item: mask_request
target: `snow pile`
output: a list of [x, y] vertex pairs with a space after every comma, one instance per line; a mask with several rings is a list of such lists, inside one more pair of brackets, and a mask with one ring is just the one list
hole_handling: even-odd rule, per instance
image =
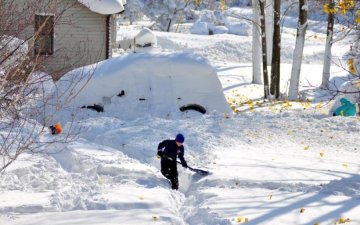
[[154, 32], [148, 28], [145, 27], [140, 30], [134, 37], [126, 37], [119, 41], [118, 42], [118, 47], [126, 51], [127, 50], [133, 50], [139, 52], [150, 51], [154, 50], [152, 49], [157, 46], [157, 38]]
[[[78, 69], [67, 76], [68, 82], [75, 82], [74, 94], [87, 80], [76, 86], [76, 78], [90, 76], [94, 77], [79, 95], [73, 97], [70, 105], [78, 107], [84, 104], [103, 104], [106, 112], [100, 113], [84, 109], [91, 117], [80, 118], [79, 123], [63, 122], [64, 131], [68, 131], [70, 127], [81, 127], [78, 139], [71, 143], [58, 143], [47, 148], [51, 155], [23, 154], [0, 176], [0, 224], [13, 225], [48, 224], [101, 225], [126, 224], [216, 225], [245, 224], [333, 224], [350, 219], [346, 224], [360, 224], [359, 121], [358, 117], [335, 117], [324, 115], [320, 95], [313, 94], [316, 102], [262, 102], [263, 87], [252, 83], [251, 37], [240, 37], [233, 35], [217, 35], [213, 36], [165, 33], [157, 32], [158, 44], [166, 51], [187, 51], [193, 54], [136, 54], [104, 61], [94, 65]], [[214, 88], [213, 92], [218, 92], [217, 85], [211, 85], [213, 78], [205, 76], [205, 72], [213, 73], [211, 68], [193, 53], [201, 54], [211, 61], [216, 67], [226, 95], [237, 97], [229, 100], [240, 101], [244, 110], [230, 118], [214, 114], [202, 115], [196, 112], [167, 117], [151, 116], [167, 112], [160, 107], [179, 109], [177, 103], [192, 95], [209, 94], [207, 89]], [[185, 135], [185, 158], [190, 166], [211, 171], [211, 176], [201, 177], [179, 166], [180, 191], [170, 190], [169, 182], [160, 174], [159, 161], [155, 156], [157, 144], [164, 139], [173, 138], [178, 131]], [[303, 64], [301, 80], [317, 86], [321, 84], [324, 39], [308, 37], [305, 53], [309, 65]], [[294, 27], [284, 28], [282, 43], [282, 58], [286, 63], [291, 62], [297, 23], [289, 24]], [[282, 64], [281, 89], [286, 90], [288, 75], [291, 71], [291, 64]], [[332, 66], [332, 79], [348, 78], [348, 71]], [[342, 40], [333, 44], [334, 53], [341, 56], [346, 52]], [[66, 136], [65, 132], [56, 136], [47, 135], [45, 140]], [[312, 28], [319, 31], [327, 26], [324, 22], [316, 29], [310, 21]], [[137, 115], [151, 114], [132, 120], [123, 120]], [[65, 85], [57, 83], [59, 90], [65, 91]], [[205, 91], [200, 86], [210, 82]], [[178, 93], [186, 94], [177, 100]], [[129, 33], [125, 28], [119, 32]], [[26, 132], [32, 132], [30, 125]]]
[[126, 0], [77, 0], [81, 3], [87, 7], [92, 11], [101, 14], [106, 14], [104, 15], [111, 14], [115, 14], [124, 11], [124, 4], [126, 4]]
[[[95, 64], [74, 70], [62, 77], [57, 84], [57, 94], [61, 96], [59, 103], [62, 104], [66, 103], [73, 107], [91, 106], [95, 104], [103, 106], [105, 110], [116, 114], [117, 117], [125, 119], [132, 119], [149, 114], [150, 115], [163, 117], [168, 116], [173, 113], [178, 113], [181, 107], [193, 104], [202, 105], [208, 113], [215, 110], [221, 113], [229, 113], [230, 109], [225, 99], [220, 82], [215, 71], [204, 58], [189, 53], [159, 54], [140, 53], [138, 54], [130, 54], [123, 57], [114, 58]], [[87, 75], [91, 75], [91, 79], [82, 79]], [[79, 93], [72, 97], [74, 93]]]
[[337, 93], [336, 99], [332, 101], [331, 109], [329, 112], [331, 116], [335, 110], [341, 105], [340, 99], [342, 98], [346, 98], [348, 100], [352, 103], [359, 103], [360, 101], [360, 93], [359, 80], [357, 79], [355, 80], [350, 80], [345, 82], [341, 85], [339, 89], [339, 93]]
[[190, 30], [191, 33], [193, 34], [197, 34], [206, 35], [210, 34], [210, 29], [209, 31], [208, 23], [199, 21], [198, 21], [194, 23]]
[[157, 44], [157, 40], [155, 34], [148, 28], [143, 28], [135, 37], [135, 43], [136, 47], [141, 47], [156, 46]]
[[250, 24], [246, 22], [241, 22], [237, 24], [228, 25], [227, 28], [229, 29], [228, 33], [231, 34], [233, 34], [241, 36], [250, 36], [251, 32], [251, 28], [252, 29]]
[[192, 26], [190, 29], [190, 33], [195, 34], [209, 35], [214, 34], [222, 34], [226, 33], [238, 35], [243, 36], [247, 36], [251, 35], [252, 29], [251, 24], [245, 21], [241, 20], [234, 21], [231, 17], [238, 13], [242, 10], [235, 11], [237, 10], [233, 9], [232, 10], [228, 10], [223, 13], [218, 11], [214, 11], [206, 10], [201, 12], [200, 17]]

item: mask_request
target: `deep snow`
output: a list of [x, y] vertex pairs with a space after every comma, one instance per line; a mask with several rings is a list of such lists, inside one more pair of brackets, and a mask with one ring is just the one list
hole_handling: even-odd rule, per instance
[[[232, 116], [214, 113], [203, 115], [191, 111], [168, 118], [147, 116], [133, 120], [123, 120], [112, 113], [102, 114], [91, 112], [76, 124], [64, 123], [64, 130], [75, 124], [80, 131], [78, 140], [68, 144], [57, 144], [49, 148], [47, 155], [34, 155], [24, 154], [0, 176], [0, 224], [12, 225], [67, 224], [201, 224], [208, 225], [245, 223], [246, 218], [249, 224], [335, 224], [336, 221], [350, 219], [349, 224], [360, 224], [360, 185], [359, 142], [360, 120], [356, 117], [329, 117], [328, 110], [331, 106], [321, 101], [330, 97], [313, 87], [320, 84], [325, 36], [319, 33], [324, 28], [310, 21], [309, 30], [305, 44], [304, 60], [301, 77], [302, 85], [309, 86], [301, 88], [305, 101], [299, 102], [278, 101], [271, 103], [256, 100], [262, 97], [262, 86], [251, 84], [251, 37], [224, 34], [211, 36], [155, 32], [158, 39], [158, 46], [154, 51], [171, 52], [180, 50], [205, 56], [216, 69], [228, 100], [239, 113]], [[170, 190], [169, 182], [163, 178], [159, 170], [159, 160], [155, 157], [157, 144], [163, 139], [172, 138], [180, 131], [186, 136], [185, 156], [190, 166], [208, 169], [213, 175], [202, 177], [180, 167], [180, 191]], [[287, 89], [296, 29], [288, 25], [283, 34], [282, 90]], [[334, 44], [334, 50], [340, 61], [348, 49], [347, 40]], [[332, 72], [334, 82], [347, 75], [343, 69], [333, 65]], [[138, 33], [138, 29], [130, 26], [121, 30], [118, 36], [123, 37]], [[52, 140], [53, 136], [43, 135], [44, 140]]]

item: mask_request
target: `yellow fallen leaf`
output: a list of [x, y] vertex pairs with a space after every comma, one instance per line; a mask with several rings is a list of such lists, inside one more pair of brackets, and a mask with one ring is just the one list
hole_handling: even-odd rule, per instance
[[324, 155], [324, 153], [322, 152], [320, 152], [320, 156], [323, 157]]
[[272, 199], [272, 195], [270, 195], [269, 198], [270, 201]]
[[315, 108], [318, 110], [322, 108], [323, 106], [323, 102], [322, 101], [316, 105]]
[[339, 223], [341, 224], [345, 223], [350, 222], [350, 219], [348, 218], [344, 219], [346, 218], [339, 218]]
[[346, 168], [348, 168], [348, 164], [344, 163], [341, 165]]
[[293, 134], [292, 133], [292, 131], [290, 130], [286, 133], [289, 135]]
[[247, 222], [248, 224], [249, 220], [246, 216], [245, 221], [246, 224]]
[[236, 220], [238, 223], [241, 223], [243, 219], [241, 216], [238, 216]]
[[309, 150], [309, 146], [305, 146], [304, 149], [305, 150]]
[[315, 223], [314, 225], [319, 225], [319, 223]]
[[144, 200], [144, 197], [143, 196], [139, 196], [140, 201], [141, 200]]
[[356, 82], [355, 85], [356, 87], [360, 88], [360, 80]]
[[105, 178], [102, 176], [101, 175], [98, 179], [98, 183], [101, 185], [103, 185], [105, 182]]

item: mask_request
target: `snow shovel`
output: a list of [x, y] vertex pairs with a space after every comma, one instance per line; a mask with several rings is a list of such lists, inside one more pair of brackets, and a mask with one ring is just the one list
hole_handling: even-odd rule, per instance
[[[193, 168], [189, 166], [187, 166], [187, 168], [196, 173], [203, 176], [209, 175], [210, 173], [211, 172], [200, 169]], [[177, 163], [181, 164], [181, 162], [177, 161]]]

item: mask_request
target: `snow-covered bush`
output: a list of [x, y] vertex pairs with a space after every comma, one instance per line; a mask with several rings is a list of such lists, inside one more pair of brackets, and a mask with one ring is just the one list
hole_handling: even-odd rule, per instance
[[250, 24], [247, 22], [240, 22], [236, 24], [228, 24], [227, 27], [229, 31], [228, 32], [229, 34], [233, 34], [243, 36], [250, 36], [252, 32], [252, 28]]
[[216, 26], [215, 28], [215, 32], [213, 33], [218, 34], [222, 34], [229, 33], [229, 29], [225, 26]]
[[194, 23], [190, 30], [191, 33], [193, 34], [197, 34], [206, 35], [210, 34], [210, 30], [209, 29], [208, 24], [209, 23], [205, 22], [198, 21]]
[[228, 33], [229, 29], [229, 28], [224, 25], [228, 23], [227, 22], [226, 18], [223, 13], [219, 11], [204, 10], [198, 13], [199, 18], [193, 25], [189, 31], [193, 34], [200, 34], [207, 35]]

